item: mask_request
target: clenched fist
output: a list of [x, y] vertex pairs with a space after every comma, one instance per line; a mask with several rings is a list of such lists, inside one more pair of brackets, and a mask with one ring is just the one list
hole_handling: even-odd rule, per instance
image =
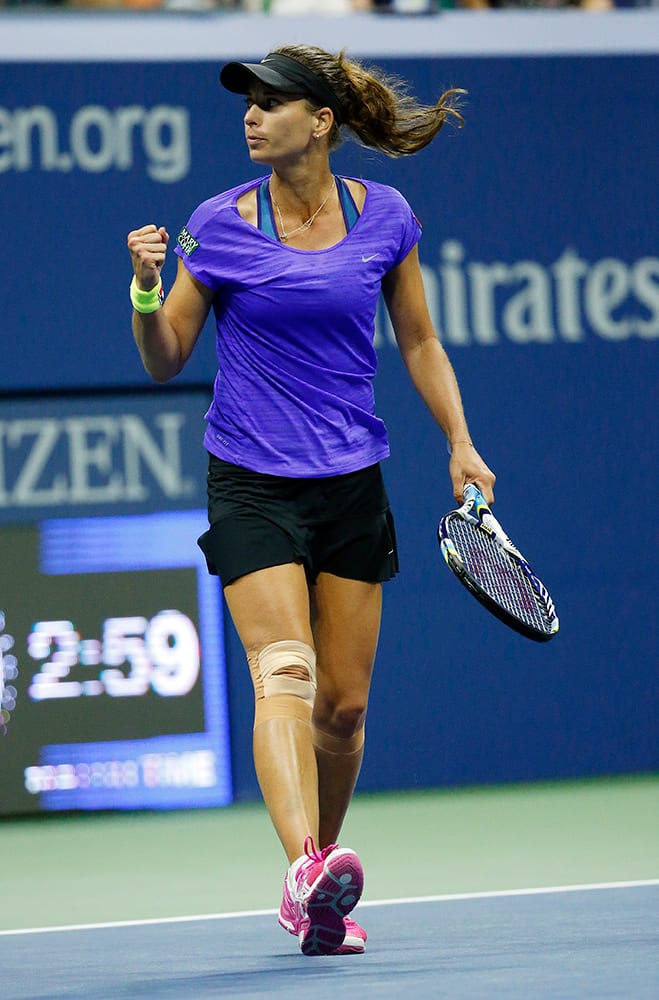
[[144, 291], [149, 291], [160, 283], [160, 275], [165, 259], [169, 235], [164, 227], [157, 227], [151, 224], [130, 232], [127, 238], [127, 243], [131, 258], [138, 288]]

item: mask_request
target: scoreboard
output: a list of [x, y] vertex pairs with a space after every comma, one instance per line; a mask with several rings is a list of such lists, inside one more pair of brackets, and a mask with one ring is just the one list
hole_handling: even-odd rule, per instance
[[[196, 540], [207, 527], [206, 510], [201, 507], [91, 516], [37, 517], [11, 521], [8, 512], [0, 526], [0, 814], [29, 813], [45, 810], [176, 808], [225, 805], [232, 800], [231, 768], [221, 587], [217, 578], [209, 576]], [[204, 455], [200, 440], [188, 447], [184, 439], [180, 443], [181, 463], [187, 454]], [[180, 474], [204, 489], [203, 474], [181, 467]], [[58, 471], [42, 473], [43, 484], [57, 482]], [[148, 507], [160, 506], [151, 490]], [[149, 404], [143, 401], [142, 418], [147, 421]]]

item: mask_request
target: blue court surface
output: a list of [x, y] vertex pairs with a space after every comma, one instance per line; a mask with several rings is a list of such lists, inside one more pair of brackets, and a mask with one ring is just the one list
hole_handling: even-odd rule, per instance
[[363, 903], [355, 914], [370, 933], [365, 955], [306, 958], [299, 953], [295, 939], [280, 929], [273, 911], [0, 932], [0, 995], [3, 1000], [66, 998], [144, 998], [266, 997], [279, 994], [291, 998], [377, 997], [392, 998], [523, 998], [527, 1000], [570, 998], [624, 998], [639, 1000], [659, 998], [659, 880], [459, 895]]

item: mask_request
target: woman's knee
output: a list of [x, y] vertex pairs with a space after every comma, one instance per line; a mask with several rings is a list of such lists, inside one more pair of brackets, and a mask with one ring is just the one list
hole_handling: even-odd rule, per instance
[[313, 706], [316, 692], [316, 655], [314, 649], [306, 643], [295, 640], [285, 640], [270, 643], [261, 648], [247, 651], [247, 658], [254, 687], [256, 702], [266, 701], [287, 696], [299, 699], [307, 704], [310, 710]]
[[367, 707], [367, 699], [356, 694], [347, 694], [337, 698], [331, 699], [318, 692], [314, 703], [313, 720], [314, 724], [319, 730], [339, 738], [349, 738], [364, 729]]

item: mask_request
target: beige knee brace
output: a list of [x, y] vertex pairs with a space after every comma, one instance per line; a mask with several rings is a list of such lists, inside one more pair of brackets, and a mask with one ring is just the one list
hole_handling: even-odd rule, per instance
[[296, 718], [309, 723], [316, 690], [316, 653], [307, 643], [293, 640], [285, 640], [268, 644], [259, 651], [248, 651], [247, 657], [255, 691], [256, 707], [255, 725], [275, 717]]

